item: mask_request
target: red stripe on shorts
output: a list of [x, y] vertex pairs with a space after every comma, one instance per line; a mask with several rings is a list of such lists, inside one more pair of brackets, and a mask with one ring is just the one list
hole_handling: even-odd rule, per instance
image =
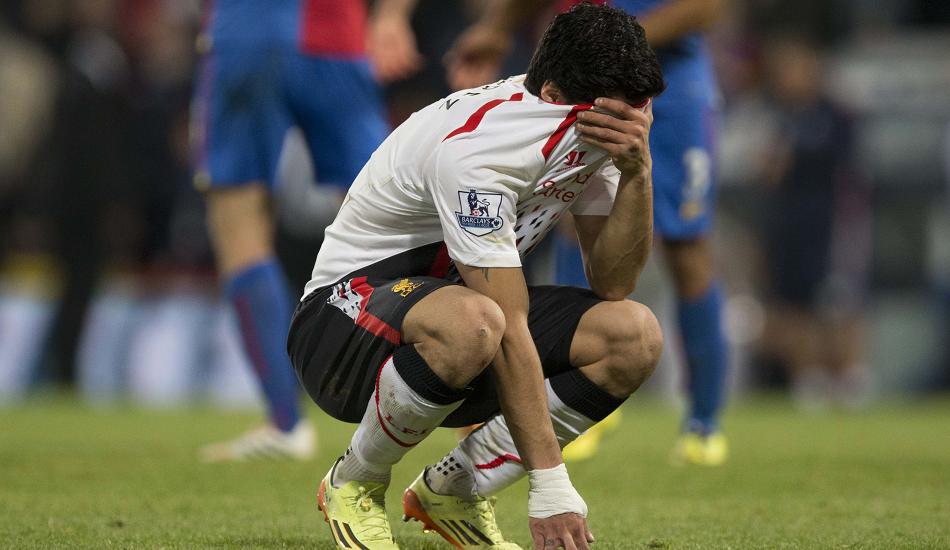
[[385, 339], [394, 345], [401, 345], [401, 335], [399, 331], [381, 319], [366, 310], [370, 297], [375, 289], [366, 282], [366, 277], [358, 277], [351, 280], [351, 287], [353, 291], [360, 295], [363, 299], [361, 304], [359, 313], [354, 321], [357, 325], [377, 336]]

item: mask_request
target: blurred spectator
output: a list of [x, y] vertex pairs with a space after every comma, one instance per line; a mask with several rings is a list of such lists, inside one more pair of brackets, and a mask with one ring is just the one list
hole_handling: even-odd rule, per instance
[[[944, 335], [950, 332], [950, 244], [943, 247], [943, 257], [937, 262], [939, 271], [935, 276], [937, 302], [941, 317], [941, 334]], [[936, 375], [933, 381], [933, 389], [940, 390], [950, 389], [950, 339], [943, 337], [938, 351]], [[946, 213], [944, 231], [950, 229], [950, 197], [950, 121], [946, 128], [944, 147], [945, 193], [943, 199]]]
[[62, 383], [76, 379], [83, 394], [98, 401], [134, 397], [140, 403], [169, 404], [209, 392], [217, 401], [245, 403], [256, 399], [236, 336], [235, 321], [217, 297], [201, 197], [191, 186], [187, 126], [197, 2], [160, 0], [25, 0], [4, 5], [5, 20], [0, 28], [0, 89], [4, 98], [0, 144], [0, 344], [0, 402], [23, 394], [38, 379]]
[[[47, 105], [50, 127], [34, 145], [34, 155], [22, 158], [8, 189], [12, 189], [8, 239], [8, 278], [20, 279], [26, 265], [26, 276], [31, 282], [52, 281], [40, 295], [20, 292], [24, 285], [12, 284], [9, 292], [30, 303], [32, 312], [45, 311], [44, 315], [31, 316], [37, 323], [30, 331], [30, 341], [35, 340], [35, 352], [44, 350], [50, 374], [58, 378], [70, 372], [84, 311], [105, 254], [127, 247], [136, 237], [135, 224], [128, 225], [123, 232], [110, 234], [104, 230], [114, 218], [127, 210], [130, 198], [121, 185], [126, 166], [121, 136], [124, 104], [120, 99], [125, 71], [125, 59], [109, 33], [114, 7], [107, 2], [60, 2], [45, 0], [26, 0], [6, 6], [20, 43], [32, 42], [31, 48], [42, 52], [41, 72], [55, 74], [47, 84], [53, 101]], [[32, 369], [41, 359], [34, 356], [16, 366], [21, 369]], [[22, 339], [10, 345], [15, 348], [26, 345]], [[45, 92], [37, 92], [34, 97], [42, 98]]]
[[55, 61], [41, 47], [22, 36], [13, 25], [18, 14], [11, 6], [7, 6], [6, 18], [0, 21], [0, 95], [4, 100], [0, 105], [0, 193], [0, 401], [21, 394], [30, 383], [51, 323], [59, 290], [58, 276], [49, 256], [51, 221], [35, 203], [26, 208], [26, 197], [31, 195], [28, 183], [41, 146], [49, 139], [59, 81]]
[[[82, 396], [95, 403], [108, 403], [127, 397], [144, 406], [171, 406], [187, 400], [210, 397], [215, 401], [245, 405], [258, 401], [236, 333], [236, 320], [218, 296], [202, 198], [191, 183], [188, 117], [194, 60], [193, 48], [197, 10], [187, 10], [185, 4], [160, 0], [139, 0], [125, 3], [117, 32], [130, 56], [129, 69], [126, 150], [130, 167], [126, 184], [138, 197], [130, 222], [144, 225], [136, 247], [124, 258], [113, 257], [97, 281], [96, 293], [87, 314], [77, 357], [77, 384]], [[109, 233], [122, 234], [127, 225], [110, 226]]]
[[863, 354], [865, 319], [864, 309], [865, 287], [862, 251], [867, 249], [865, 193], [858, 180], [852, 158], [854, 142], [853, 127], [848, 115], [823, 94], [820, 53], [804, 39], [782, 38], [771, 43], [767, 55], [770, 90], [778, 124], [763, 166], [763, 178], [770, 190], [766, 253], [771, 294], [770, 323], [766, 342], [790, 371], [795, 399], [804, 409], [823, 407], [830, 399], [847, 406], [858, 406], [866, 396], [868, 375]]

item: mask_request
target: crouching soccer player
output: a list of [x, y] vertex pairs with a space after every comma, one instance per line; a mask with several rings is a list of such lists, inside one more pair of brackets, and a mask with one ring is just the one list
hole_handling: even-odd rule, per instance
[[[392, 466], [438, 426], [456, 427], [484, 423], [437, 463], [425, 469], [403, 495], [403, 511], [459, 548], [519, 548], [500, 534], [489, 497], [526, 475], [529, 479], [529, 524], [535, 548], [588, 548], [587, 506], [570, 482], [559, 449], [618, 407], [652, 373], [662, 349], [662, 335], [656, 319], [646, 307], [625, 299], [633, 290], [652, 244], [651, 165], [648, 143], [652, 114], [649, 101], [664, 87], [658, 63], [635, 19], [612, 7], [581, 5], [553, 20], [525, 75], [454, 94], [414, 114], [381, 145], [357, 178], [327, 236], [291, 327], [288, 349], [301, 382], [317, 404], [335, 418], [359, 424], [349, 447], [321, 482], [317, 500], [339, 548], [395, 549], [383, 502]], [[526, 287], [520, 262], [569, 208], [574, 214], [592, 291], [566, 287]]]

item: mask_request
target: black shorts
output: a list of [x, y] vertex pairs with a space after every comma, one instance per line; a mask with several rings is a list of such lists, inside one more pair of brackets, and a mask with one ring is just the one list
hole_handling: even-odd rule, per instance
[[[377, 371], [401, 344], [401, 327], [406, 314], [414, 304], [438, 288], [458, 284], [444, 279], [420, 276], [392, 280], [360, 277], [314, 291], [299, 304], [290, 328], [288, 351], [299, 379], [311, 398], [329, 415], [339, 420], [355, 423], [360, 421], [373, 391]], [[582, 315], [602, 300], [587, 289], [558, 286], [529, 287], [529, 327], [540, 357], [546, 378], [571, 369], [570, 346]], [[486, 421], [500, 410], [491, 370], [487, 369], [470, 384], [471, 392], [463, 404], [443, 422], [442, 426], [457, 427]]]

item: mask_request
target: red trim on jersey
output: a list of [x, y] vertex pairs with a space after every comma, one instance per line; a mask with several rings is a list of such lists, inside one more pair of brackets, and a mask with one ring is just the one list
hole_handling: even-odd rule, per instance
[[509, 99], [495, 99], [487, 102], [483, 105], [470, 116], [466, 123], [449, 133], [443, 140], [443, 142], [459, 134], [472, 132], [477, 128], [488, 111], [507, 101], [521, 101], [523, 97], [523, 93], [514, 93]]
[[387, 363], [389, 363], [392, 359], [393, 355], [390, 355], [382, 364], [378, 370], [375, 385], [375, 399], [376, 413], [378, 421], [385, 434], [391, 438], [397, 444], [405, 448], [409, 448], [413, 447], [418, 443], [406, 443], [395, 437], [388, 429], [381, 413], [379, 402], [379, 387], [381, 374]]
[[446, 278], [451, 261], [447, 249], [447, 245], [443, 242], [440, 247], [433, 262], [428, 275], [431, 277], [440, 278]]
[[583, 111], [591, 109], [593, 105], [585, 104], [580, 104], [574, 106], [547, 141], [542, 149], [542, 154], [545, 160], [549, 159], [550, 154], [563, 138], [569, 127], [574, 124], [577, 118], [577, 114]]
[[486, 463], [482, 464], [476, 464], [475, 467], [482, 470], [489, 469], [493, 469], [499, 467], [509, 461], [521, 464], [522, 462], [520, 457], [509, 453], [505, 453]]
[[375, 289], [366, 282], [366, 277], [358, 277], [351, 280], [351, 287], [353, 291], [360, 295], [363, 299], [361, 304], [359, 313], [354, 321], [357, 325], [377, 336], [385, 339], [394, 345], [401, 345], [401, 336], [400, 332], [390, 325], [376, 316], [370, 313], [366, 310], [370, 297]]
[[348, 57], [360, 57], [366, 55], [366, 4], [360, 0], [302, 0], [300, 35], [300, 48], [304, 53], [314, 55], [332, 55]]

